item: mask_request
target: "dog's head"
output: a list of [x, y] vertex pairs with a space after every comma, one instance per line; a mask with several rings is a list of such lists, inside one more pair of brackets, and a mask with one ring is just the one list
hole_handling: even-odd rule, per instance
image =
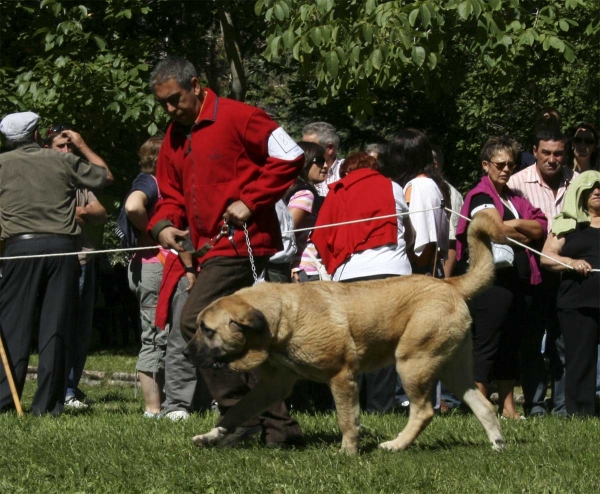
[[246, 371], [258, 367], [267, 359], [270, 334], [267, 320], [264, 314], [249, 304], [241, 297], [237, 295], [232, 295], [215, 301], [199, 314], [196, 321], [196, 333], [188, 344], [184, 353], [195, 366], [206, 368], [226, 364], [234, 371]]

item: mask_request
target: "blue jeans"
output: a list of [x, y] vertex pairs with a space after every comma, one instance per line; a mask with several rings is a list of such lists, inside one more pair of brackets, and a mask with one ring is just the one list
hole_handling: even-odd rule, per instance
[[70, 369], [68, 375], [66, 396], [64, 400], [68, 400], [72, 398], [82, 399], [86, 396], [78, 387], [84, 368], [88, 353], [92, 329], [93, 314], [95, 290], [95, 257], [91, 256], [85, 264], [81, 264], [81, 273], [79, 279], [79, 305], [77, 313], [77, 319], [74, 329], [71, 342]]

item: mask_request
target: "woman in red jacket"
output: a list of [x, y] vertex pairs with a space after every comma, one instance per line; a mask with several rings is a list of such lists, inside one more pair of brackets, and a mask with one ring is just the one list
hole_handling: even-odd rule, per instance
[[[382, 279], [387, 277], [412, 274], [407, 252], [407, 244], [412, 240], [405, 237], [411, 232], [408, 216], [400, 216], [408, 211], [402, 188], [378, 172], [379, 165], [376, 159], [363, 152], [348, 155], [340, 170], [341, 180], [330, 185], [330, 190], [319, 213], [316, 226], [382, 216], [387, 218], [315, 230], [312, 238], [329, 273], [333, 275], [334, 281], [348, 282]], [[395, 365], [391, 365], [378, 371], [365, 374], [361, 379], [362, 395], [366, 398], [363, 407], [366, 411], [383, 413], [390, 411], [393, 406], [396, 377]]]

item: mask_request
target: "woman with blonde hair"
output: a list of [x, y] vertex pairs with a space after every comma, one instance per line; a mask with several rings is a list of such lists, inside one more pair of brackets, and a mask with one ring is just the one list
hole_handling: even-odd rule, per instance
[[[136, 367], [145, 403], [144, 416], [149, 418], [156, 417], [161, 410], [161, 404], [163, 400], [164, 366], [168, 332], [159, 330], [155, 324], [156, 309], [166, 253], [163, 249], [154, 248], [136, 252], [129, 263], [128, 273], [130, 289], [134, 292], [139, 302], [141, 329], [141, 347]], [[155, 177], [157, 159], [163, 138], [155, 136], [144, 142], [139, 151], [141, 173], [135, 178], [130, 191], [125, 200], [124, 207], [128, 222], [134, 229], [138, 247], [155, 246], [146, 231], [149, 219], [153, 216], [155, 206], [161, 196]]]

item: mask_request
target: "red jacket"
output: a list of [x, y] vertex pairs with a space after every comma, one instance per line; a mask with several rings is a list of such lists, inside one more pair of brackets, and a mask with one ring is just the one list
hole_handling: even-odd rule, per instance
[[[248, 226], [253, 253], [258, 256], [269, 256], [281, 249], [280, 230], [274, 207], [298, 174], [304, 159], [301, 151], [286, 134], [274, 143], [277, 149], [269, 145], [270, 136], [280, 126], [259, 109], [233, 100], [218, 97], [209, 89], [205, 89], [205, 98], [199, 116], [192, 128], [190, 139], [186, 135], [186, 128], [175, 122], [169, 126], [158, 157], [156, 177], [162, 197], [148, 226], [151, 236], [156, 239], [161, 229], [170, 225], [183, 229], [189, 227], [192, 242], [197, 250], [220, 231], [224, 212], [230, 203], [241, 200], [253, 213]], [[203, 260], [217, 256], [249, 256], [243, 230], [236, 230], [234, 237], [235, 248], [225, 236], [204, 256]], [[271, 155], [285, 156], [280, 158]]]
[[[396, 213], [395, 201], [391, 181], [376, 171], [368, 169], [359, 169], [349, 173], [346, 177], [329, 185], [329, 192], [320, 210], [315, 226], [348, 221], [379, 216], [392, 215]], [[359, 252], [389, 244], [396, 244], [398, 240], [397, 217], [387, 219], [370, 221], [335, 227], [314, 230], [311, 239], [318, 251], [327, 270], [331, 274], [353, 254]]]
[[179, 280], [186, 274], [185, 269], [178, 255], [174, 254], [169, 250], [167, 254], [163, 270], [163, 275], [159, 292], [155, 317], [155, 325], [162, 330], [164, 330], [168, 321], [169, 313], [171, 304], [171, 300], [176, 290]]

